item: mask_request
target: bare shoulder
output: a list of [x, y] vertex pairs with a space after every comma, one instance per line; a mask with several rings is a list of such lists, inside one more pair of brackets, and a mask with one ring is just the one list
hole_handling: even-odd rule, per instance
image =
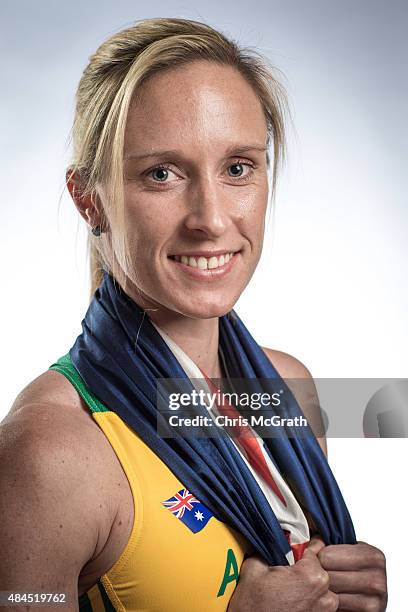
[[48, 370], [29, 383], [17, 396], [9, 412], [0, 424], [1, 442], [9, 447], [11, 451], [23, 443], [26, 450], [30, 449], [34, 460], [41, 462], [50, 460], [53, 453], [72, 461], [72, 467], [79, 470], [86, 465], [89, 478], [94, 477], [92, 468], [99, 469], [98, 463], [105, 459], [104, 450], [110, 446], [103, 433], [98, 426], [81, 397], [68, 379], [57, 371]]
[[265, 347], [262, 347], [271, 362], [283, 378], [312, 378], [311, 374], [304, 364], [300, 360], [289, 354], [282, 351], [277, 350]]
[[2, 518], [0, 526], [0, 547], [7, 560], [0, 570], [0, 581], [11, 589], [19, 586], [15, 581], [28, 581], [32, 587], [65, 588], [73, 598], [77, 598], [78, 580], [83, 568], [102, 552], [111, 529], [118, 503], [111, 484], [118, 474], [110, 445], [71, 384], [62, 374], [50, 370], [40, 375], [20, 392], [6, 417], [0, 424], [0, 514]]
[[308, 369], [300, 360], [285, 352], [265, 347], [261, 347], [281, 377], [283, 378], [297, 400], [312, 429], [316, 435], [317, 440], [327, 458], [327, 442], [324, 433], [324, 426], [321, 412], [319, 399], [312, 375]]
[[55, 406], [60, 406], [62, 410], [74, 419], [80, 418], [82, 422], [87, 421], [90, 423], [92, 420], [87, 409], [81, 401], [80, 397], [71, 383], [61, 374], [53, 370], [47, 370], [41, 374], [22, 389], [16, 398], [6, 418], [16, 413], [21, 410], [35, 414], [34, 408], [30, 409], [29, 407], [38, 406], [50, 406], [50, 414], [55, 415]]

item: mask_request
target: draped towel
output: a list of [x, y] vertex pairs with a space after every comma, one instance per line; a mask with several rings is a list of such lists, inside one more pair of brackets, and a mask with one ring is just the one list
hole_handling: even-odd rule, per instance
[[[209, 508], [215, 517], [242, 533], [269, 565], [288, 565], [287, 554], [291, 551], [285, 535], [264, 494], [228, 436], [186, 438], [174, 428], [172, 437], [160, 437], [157, 431], [157, 378], [182, 379], [184, 392], [194, 389], [190, 379], [143, 309], [125, 293], [109, 272], [105, 270], [102, 283], [95, 293], [82, 322], [82, 331], [69, 351], [72, 362], [93, 394], [137, 433], [192, 494]], [[357, 543], [351, 518], [328, 462], [311, 430], [309, 436], [264, 438], [267, 451], [296, 496], [302, 507], [306, 509], [326, 544]], [[249, 379], [251, 392], [270, 393], [276, 391], [276, 380], [288, 394], [286, 403], [277, 410], [271, 405], [262, 408], [271, 416], [278, 414], [292, 418], [304, 415], [283, 380], [235, 312], [231, 312], [219, 318], [219, 339], [230, 377]], [[197, 406], [197, 414], [208, 415], [206, 406]], [[268, 379], [274, 381], [272, 392], [268, 384]]]
[[[294, 564], [303, 554], [311, 535], [310, 517], [306, 517], [294, 495], [286, 482], [282, 477], [267, 451], [262, 438], [251, 428], [252, 441], [256, 443], [264, 458], [265, 466], [276, 483], [284, 499], [284, 504], [265, 478], [257, 471], [258, 461], [251, 463], [245, 443], [238, 440], [234, 426], [233, 442], [243, 460], [251, 472], [265, 496], [281, 526], [292, 550], [286, 556], [290, 565]], [[199, 393], [202, 388], [206, 394], [211, 391], [203, 378], [203, 372], [169, 335], [156, 324], [152, 322], [174, 354]], [[218, 350], [223, 372], [222, 387], [234, 392], [235, 390], [233, 382], [230, 378], [222, 349], [219, 345]], [[214, 418], [222, 414], [216, 402], [209, 413]]]

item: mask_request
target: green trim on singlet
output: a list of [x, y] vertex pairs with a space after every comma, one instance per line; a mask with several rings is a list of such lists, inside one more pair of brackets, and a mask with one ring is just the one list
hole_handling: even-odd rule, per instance
[[84, 400], [88, 405], [92, 412], [108, 412], [110, 411], [89, 389], [72, 362], [69, 353], [59, 358], [56, 362], [51, 365], [48, 369], [57, 371], [63, 374], [73, 385]]
[[85, 591], [78, 599], [79, 612], [93, 612], [92, 606], [89, 598], [86, 592]]
[[[115, 609], [100, 579], [96, 583], [100, 595], [105, 612], [115, 612]], [[94, 612], [94, 609], [92, 605], [91, 600], [86, 591], [78, 598], [78, 602], [79, 612]], [[98, 605], [98, 610], [100, 607]]]
[[99, 580], [97, 584], [105, 609], [105, 611], [110, 612], [115, 612], [115, 609], [101, 581]]

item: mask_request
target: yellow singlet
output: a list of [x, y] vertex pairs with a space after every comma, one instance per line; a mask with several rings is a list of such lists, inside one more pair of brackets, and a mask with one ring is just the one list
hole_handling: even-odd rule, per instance
[[89, 407], [93, 417], [108, 439], [116, 454], [128, 479], [134, 500], [135, 518], [130, 537], [120, 557], [89, 591], [79, 598], [80, 611], [99, 612], [103, 610], [167, 612], [193, 612], [226, 611], [239, 577], [239, 571], [245, 555], [254, 553], [250, 543], [237, 531], [212, 516], [199, 531], [193, 532], [174, 512], [174, 505], [171, 500], [166, 506], [162, 503], [169, 500], [186, 499], [181, 504], [188, 503], [189, 493], [167, 466], [120, 417], [103, 405], [89, 390], [67, 354], [49, 367], [68, 377]]

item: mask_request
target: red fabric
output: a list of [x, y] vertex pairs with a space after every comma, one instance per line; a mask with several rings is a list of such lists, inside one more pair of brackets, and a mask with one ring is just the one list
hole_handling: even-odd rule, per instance
[[309, 543], [309, 541], [303, 542], [305, 543], [295, 544], [291, 543], [291, 540], [290, 535], [291, 537], [290, 531], [282, 529], [290, 546], [292, 550], [295, 562], [296, 562], [302, 558], [304, 551], [307, 547]]
[[[238, 440], [240, 445], [244, 450], [249, 463], [256, 471], [269, 485], [284, 505], [287, 506], [285, 499], [273, 477], [269, 469], [264, 456], [257, 439], [252, 432], [249, 426], [239, 424], [228, 428], [234, 431], [234, 437]], [[240, 414], [235, 407], [230, 404], [223, 398], [222, 402], [217, 404], [220, 413], [231, 418], [239, 418]], [[217, 387], [201, 369], [202, 374], [205, 378], [207, 383], [214, 393], [220, 391]]]
[[[270, 486], [282, 503], [287, 507], [284, 497], [273, 477], [269, 469], [257, 439], [254, 434], [248, 426], [237, 424], [228, 428], [234, 431], [234, 436], [239, 442], [245, 453], [250, 464], [256, 471]], [[306, 548], [307, 548], [309, 541], [299, 544], [291, 543], [291, 533], [287, 530], [283, 530], [293, 553], [295, 562], [301, 559]], [[240, 414], [237, 409], [226, 401], [221, 393], [222, 402], [217, 404], [220, 413], [231, 418], [238, 418]], [[200, 369], [211, 390], [216, 393], [220, 390], [205, 373], [200, 367]]]

